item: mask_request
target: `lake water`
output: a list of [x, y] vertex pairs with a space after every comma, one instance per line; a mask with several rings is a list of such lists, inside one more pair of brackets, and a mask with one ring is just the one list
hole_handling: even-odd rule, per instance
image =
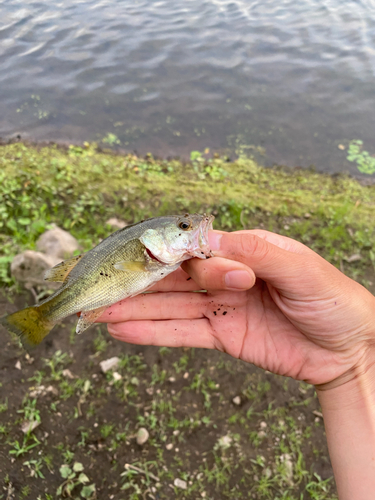
[[318, 170], [356, 172], [355, 166], [346, 160], [348, 141], [362, 138], [366, 150], [375, 155], [375, 1], [371, 0], [258, 0], [185, 0], [180, 2], [175, 0], [68, 0], [52, 2], [31, 0], [0, 0], [0, 137], [9, 138], [20, 134], [24, 139], [80, 142], [105, 139], [111, 143], [120, 141], [120, 147], [143, 154], [149, 151], [162, 157], [175, 156], [189, 157], [190, 150], [212, 150], [232, 155], [240, 150], [256, 154], [264, 164], [315, 165]]

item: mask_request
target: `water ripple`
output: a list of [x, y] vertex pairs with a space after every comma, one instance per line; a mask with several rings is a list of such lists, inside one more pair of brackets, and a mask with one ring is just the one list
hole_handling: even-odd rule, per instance
[[373, 143], [374, 116], [375, 38], [375, 5], [373, 0], [302, 0], [298, 2], [294, 0], [187, 0], [183, 2], [144, 0], [125, 2], [118, 0], [67, 0], [47, 3], [35, 0], [0, 0], [0, 135], [22, 132], [37, 138], [63, 139], [75, 132], [77, 139], [96, 139], [113, 129], [113, 123], [122, 123], [114, 130], [126, 146], [149, 150], [151, 146], [166, 148], [159, 154], [182, 153], [202, 147], [225, 148], [235, 135], [245, 142], [265, 145], [270, 159], [278, 161], [324, 164], [326, 169], [338, 169], [341, 158], [331, 144], [358, 136]]

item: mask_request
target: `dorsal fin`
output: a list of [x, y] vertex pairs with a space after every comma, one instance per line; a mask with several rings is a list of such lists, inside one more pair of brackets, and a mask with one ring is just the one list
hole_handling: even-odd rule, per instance
[[69, 274], [79, 261], [82, 257], [82, 254], [77, 256], [73, 257], [62, 262], [58, 264], [52, 268], [46, 271], [44, 276], [44, 280], [54, 282], [64, 282]]

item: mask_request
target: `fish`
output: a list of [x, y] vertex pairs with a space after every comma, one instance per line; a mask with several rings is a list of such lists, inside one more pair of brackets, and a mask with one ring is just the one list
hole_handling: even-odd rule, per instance
[[208, 240], [208, 232], [212, 227], [214, 216], [203, 214], [187, 214], [151, 218], [128, 226], [113, 233], [89, 251], [64, 261], [46, 271], [44, 278], [47, 282], [62, 282], [61, 287], [49, 297], [38, 304], [21, 310], [0, 319], [0, 323], [11, 333], [17, 335], [21, 343], [26, 349], [38, 345], [54, 327], [58, 323], [68, 316], [81, 313], [75, 330], [78, 335], [91, 326], [107, 307], [123, 299], [135, 296], [151, 287], [157, 282], [176, 270], [186, 260], [193, 258], [206, 259], [213, 256]]

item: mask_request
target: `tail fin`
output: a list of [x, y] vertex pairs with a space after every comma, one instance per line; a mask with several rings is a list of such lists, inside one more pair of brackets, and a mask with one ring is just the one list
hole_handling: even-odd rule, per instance
[[39, 344], [47, 334], [48, 334], [55, 324], [54, 322], [48, 319], [46, 307], [40, 306], [29, 307], [2, 318], [0, 319], [0, 323], [9, 331], [16, 334], [24, 347], [33, 347]]

